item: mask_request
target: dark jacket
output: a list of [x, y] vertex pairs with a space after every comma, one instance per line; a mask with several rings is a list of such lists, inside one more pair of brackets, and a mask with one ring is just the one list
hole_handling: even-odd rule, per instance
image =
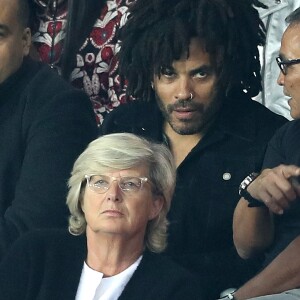
[[68, 212], [65, 204], [67, 188], [67, 182], [74, 162], [77, 157], [85, 148], [89, 142], [97, 136], [97, 128], [92, 106], [88, 98], [83, 92], [74, 89], [46, 65], [26, 59], [19, 70], [0, 85], [0, 209], [0, 261], [12, 242], [21, 234], [30, 229], [46, 227], [66, 227]]
[[[42, 230], [29, 233], [22, 237], [16, 243], [0, 266], [0, 283], [1, 299], [10, 300], [15, 300], [19, 299], [26, 300], [74, 300], [79, 283], [84, 261], [87, 255], [85, 235], [79, 236], [71, 236], [67, 231], [49, 230]], [[201, 300], [200, 292], [197, 284], [191, 274], [163, 256], [146, 251], [138, 267], [129, 281], [119, 298], [121, 300], [174, 300], [178, 299]]]
[[[168, 247], [167, 252], [172, 258], [198, 275], [199, 279], [207, 288], [207, 294], [206, 299], [216, 299], [221, 291], [229, 287], [238, 287], [255, 273], [259, 266], [258, 262], [250, 262], [242, 260], [237, 254], [233, 244], [232, 235], [232, 222], [234, 209], [239, 199], [238, 189], [241, 181], [250, 173], [261, 168], [263, 157], [267, 143], [274, 133], [286, 120], [282, 117], [273, 113], [260, 104], [250, 99], [245, 95], [241, 95], [235, 99], [225, 99], [223, 107], [213, 126], [187, 156], [177, 169], [177, 181], [174, 195], [168, 217], [170, 221]], [[109, 114], [104, 121], [101, 133], [106, 134], [114, 132], [131, 132], [160, 142], [164, 140], [162, 129], [163, 118], [156, 104], [137, 101], [119, 107]]]

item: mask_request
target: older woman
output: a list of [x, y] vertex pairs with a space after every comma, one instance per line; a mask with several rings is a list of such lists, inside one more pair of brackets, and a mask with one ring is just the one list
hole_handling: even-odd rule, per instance
[[131, 134], [110, 134], [93, 141], [75, 162], [69, 184], [69, 191], [67, 202], [71, 215], [69, 221], [69, 232], [57, 230], [38, 231], [27, 234], [17, 242], [0, 267], [0, 283], [1, 299], [65, 299], [87, 300], [98, 299], [201, 299], [197, 284], [189, 273], [163, 256], [156, 254], [166, 249], [167, 223], [166, 215], [169, 209], [175, 182], [175, 167], [169, 150], [162, 145], [152, 143]]

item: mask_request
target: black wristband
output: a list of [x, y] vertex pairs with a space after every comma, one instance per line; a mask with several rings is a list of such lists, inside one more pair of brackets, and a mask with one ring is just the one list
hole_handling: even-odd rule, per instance
[[249, 192], [247, 190], [248, 186], [254, 181], [259, 174], [257, 173], [252, 173], [246, 177], [242, 182], [240, 185], [239, 190], [239, 195], [243, 197], [244, 199], [248, 201], [248, 207], [265, 207], [265, 204], [257, 199], [251, 196]]
[[265, 207], [265, 206], [264, 202], [260, 201], [257, 199], [251, 196], [249, 192], [245, 189], [246, 190], [242, 190], [244, 191], [240, 193], [243, 198], [247, 201], [248, 201], [248, 207]]

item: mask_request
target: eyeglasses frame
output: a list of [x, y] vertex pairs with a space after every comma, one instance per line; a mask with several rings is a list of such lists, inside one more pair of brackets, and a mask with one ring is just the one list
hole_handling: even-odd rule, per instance
[[[118, 177], [111, 176], [100, 174], [86, 174], [85, 177], [87, 184], [91, 190], [95, 192], [95, 193], [102, 194], [106, 193], [110, 188], [112, 184], [113, 181], [117, 181], [118, 187], [124, 192], [130, 192], [126, 189], [123, 189], [120, 185], [120, 181]], [[101, 192], [100, 190], [94, 189], [92, 184], [91, 186], [90, 179], [92, 176], [105, 176], [109, 177], [113, 179], [110, 184], [105, 191]], [[125, 177], [120, 177], [121, 179], [124, 178], [137, 178], [141, 180], [141, 184], [139, 190], [137, 191], [140, 191], [143, 187], [144, 183], [148, 182], [149, 184], [150, 182], [149, 178], [145, 177], [131, 176], [123, 176]]]
[[279, 55], [277, 58], [276, 56], [276, 61], [281, 71], [284, 75], [287, 75], [286, 67], [291, 66], [289, 65], [299, 64], [300, 62], [300, 57], [299, 59], [283, 60], [282, 59]]

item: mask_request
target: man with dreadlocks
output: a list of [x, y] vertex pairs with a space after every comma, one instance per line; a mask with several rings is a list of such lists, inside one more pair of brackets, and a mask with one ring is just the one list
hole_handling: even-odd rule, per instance
[[206, 299], [216, 299], [221, 291], [230, 286], [239, 286], [256, 271], [255, 267], [257, 262], [242, 261], [237, 254], [232, 241], [232, 214], [239, 199], [238, 188], [243, 178], [254, 170], [260, 170], [262, 159], [266, 145], [276, 129], [284, 123], [285, 119], [273, 113], [260, 104], [250, 99], [261, 90], [260, 64], [257, 46], [264, 43], [265, 36], [263, 25], [254, 6], [262, 6], [261, 2], [246, 0], [139, 0], [131, 7], [129, 19], [123, 28], [121, 37], [120, 64], [120, 72], [128, 81], [128, 94], [137, 100], [121, 106], [106, 117], [102, 127], [103, 134], [114, 132], [130, 132], [166, 143], [170, 148], [177, 164], [177, 183], [171, 210], [168, 217], [170, 222], [168, 246], [166, 254], [198, 275], [199, 281], [206, 286]]

